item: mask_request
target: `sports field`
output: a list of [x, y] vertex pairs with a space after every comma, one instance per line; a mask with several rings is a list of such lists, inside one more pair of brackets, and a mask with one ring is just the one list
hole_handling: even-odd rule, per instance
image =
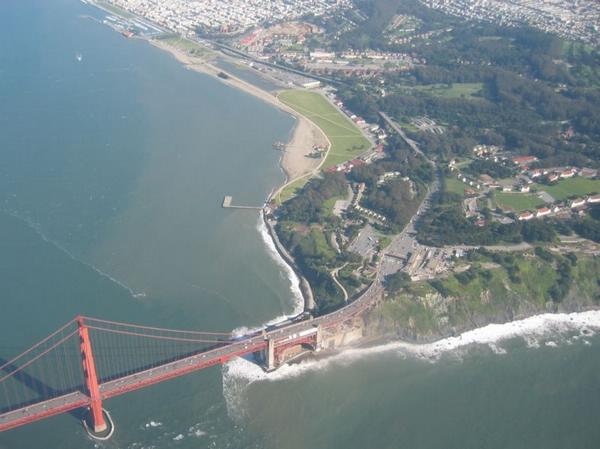
[[560, 181], [556, 184], [548, 186], [544, 185], [537, 185], [538, 190], [543, 190], [550, 194], [555, 200], [560, 201], [564, 200], [572, 196], [582, 196], [588, 194], [600, 192], [600, 180], [594, 180], [578, 176]]
[[534, 194], [518, 193], [497, 192], [494, 196], [494, 200], [497, 206], [505, 210], [511, 210], [517, 212], [534, 209], [545, 204], [543, 200], [538, 197]]
[[483, 87], [483, 83], [455, 83], [450, 86], [443, 84], [435, 84], [424, 86], [418, 86], [413, 89], [431, 94], [431, 95], [448, 98], [474, 97], [482, 91]]
[[355, 158], [367, 150], [371, 144], [363, 135], [356, 125], [344, 115], [324, 97], [320, 93], [301, 90], [290, 90], [281, 92], [278, 97], [281, 101], [299, 113], [314, 122], [325, 134], [331, 143], [331, 148], [322, 168], [327, 168]]

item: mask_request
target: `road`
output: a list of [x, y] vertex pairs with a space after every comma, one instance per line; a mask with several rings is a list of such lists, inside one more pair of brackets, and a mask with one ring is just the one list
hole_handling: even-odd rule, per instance
[[346, 263], [341, 266], [337, 268], [336, 268], [330, 272], [332, 278], [338, 287], [342, 290], [344, 297], [344, 301], [348, 303], [349, 296], [345, 287], [341, 284], [337, 278], [337, 276], [338, 272], [348, 265], [348, 263]]
[[430, 159], [421, 151], [416, 142], [406, 136], [405, 132], [385, 113], [379, 110], [379, 113], [386, 123], [396, 131], [402, 138], [411, 148], [415, 152], [420, 155], [432, 165], [435, 166], [435, 162]]
[[[362, 296], [339, 310], [326, 315], [309, 320], [289, 324], [277, 329], [254, 333], [247, 337], [198, 354], [101, 384], [100, 389], [102, 397], [106, 399], [151, 385], [166, 380], [229, 361], [233, 358], [260, 351], [266, 348], [268, 339], [273, 339], [276, 346], [280, 343], [288, 343], [294, 341], [300, 332], [320, 326], [327, 328], [349, 319], [362, 312], [373, 304], [380, 298], [383, 291], [382, 284], [378, 276], [375, 281]], [[69, 411], [77, 408], [89, 406], [89, 397], [81, 391], [75, 391], [47, 401], [26, 406], [0, 415], [0, 432], [32, 422]]]
[[409, 254], [415, 251], [421, 246], [416, 239], [416, 225], [419, 219], [428, 211], [431, 206], [432, 197], [441, 189], [441, 174], [437, 168], [436, 163], [424, 154], [416, 142], [409, 138], [399, 126], [385, 113], [381, 111], [379, 113], [384, 120], [393, 130], [397, 132], [413, 151], [422, 157], [430, 164], [434, 167], [435, 174], [435, 178], [426, 195], [415, 214], [404, 228], [392, 241], [385, 251], [380, 270], [384, 276], [397, 272], [400, 268], [401, 260], [407, 260]]
[[[233, 358], [264, 350], [270, 338], [276, 342], [292, 342], [299, 332], [320, 326], [325, 328], [334, 326], [359, 314], [373, 305], [380, 299], [384, 291], [383, 280], [385, 275], [396, 271], [387, 256], [380, 261], [375, 279], [369, 288], [360, 297], [334, 312], [309, 320], [288, 324], [277, 329], [255, 333], [241, 339], [201, 353], [101, 384], [100, 389], [102, 397], [106, 399], [215, 365], [224, 363]], [[0, 415], [0, 431], [6, 430], [88, 405], [90, 400], [87, 395], [79, 390], [46, 401], [29, 405]], [[393, 240], [387, 249], [388, 253], [396, 254], [405, 253], [416, 244], [415, 235], [415, 224], [419, 217], [427, 211], [430, 206], [431, 196], [440, 189], [439, 173], [436, 173], [436, 179], [416, 213], [402, 231]], [[399, 127], [385, 114], [381, 113], [383, 119], [398, 132], [414, 151], [421, 155], [434, 166], [435, 164], [423, 154], [414, 141], [407, 138]]]

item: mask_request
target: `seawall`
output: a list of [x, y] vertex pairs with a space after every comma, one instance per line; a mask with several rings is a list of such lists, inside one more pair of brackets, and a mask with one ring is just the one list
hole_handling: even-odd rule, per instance
[[272, 223], [266, 216], [264, 209], [262, 213], [262, 218], [266, 226], [268, 232], [273, 242], [278, 253], [283, 259], [292, 269], [300, 280], [300, 288], [304, 301], [304, 311], [310, 311], [314, 310], [316, 305], [311, 287], [306, 278], [302, 274], [291, 255], [287, 251], [279, 239]]

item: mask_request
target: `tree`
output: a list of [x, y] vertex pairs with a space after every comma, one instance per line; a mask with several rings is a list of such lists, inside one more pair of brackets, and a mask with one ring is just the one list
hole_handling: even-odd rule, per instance
[[389, 275], [385, 277], [385, 287], [387, 291], [391, 294], [395, 294], [409, 286], [411, 282], [411, 278], [407, 273], [399, 271], [393, 274]]

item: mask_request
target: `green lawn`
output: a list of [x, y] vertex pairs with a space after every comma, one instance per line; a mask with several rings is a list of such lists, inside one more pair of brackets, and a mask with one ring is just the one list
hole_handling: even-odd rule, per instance
[[483, 83], [454, 83], [450, 88], [445, 84], [436, 84], [421, 86], [416, 86], [415, 89], [436, 96], [451, 98], [472, 97], [476, 95], [483, 89]]
[[456, 168], [464, 168], [470, 165], [473, 161], [473, 159], [462, 159], [464, 160], [460, 160], [455, 164]]
[[335, 196], [333, 197], [328, 199], [324, 201], [323, 205], [323, 209], [327, 216], [331, 216], [333, 215], [333, 211], [335, 204], [338, 200], [344, 200], [347, 198], [344, 196]]
[[571, 196], [580, 196], [592, 193], [596, 193], [600, 192], [600, 180], [594, 180], [577, 176], [569, 179], [563, 180], [554, 185], [549, 186], [543, 185], [537, 185], [538, 190], [542, 190], [547, 192], [556, 200], [560, 201], [566, 199]]
[[445, 179], [446, 188], [446, 192], [447, 191], [451, 193], [455, 193], [461, 196], [464, 196], [464, 192], [465, 188], [468, 188], [469, 186], [461, 181], [453, 177], [451, 178], [449, 177]]
[[325, 134], [331, 143], [331, 149], [324, 163], [323, 168], [330, 167], [355, 158], [368, 149], [371, 144], [363, 135], [356, 125], [335, 108], [328, 100], [319, 93], [301, 90], [292, 90], [279, 93], [279, 99], [284, 103], [299, 113], [313, 121]]
[[533, 209], [543, 205], [545, 202], [533, 194], [518, 193], [500, 192], [496, 192], [494, 196], [496, 205], [504, 209], [508, 209], [517, 212]]
[[169, 45], [187, 53], [196, 56], [204, 56], [209, 55], [213, 53], [210, 49], [198, 43], [188, 39], [182, 37], [178, 35], [167, 35], [169, 36], [157, 38], [161, 41]]
[[296, 195], [297, 191], [298, 191], [307, 183], [310, 178], [308, 176], [303, 178], [299, 179], [292, 183], [286, 187], [275, 197], [275, 201], [280, 204], [286, 201]]

